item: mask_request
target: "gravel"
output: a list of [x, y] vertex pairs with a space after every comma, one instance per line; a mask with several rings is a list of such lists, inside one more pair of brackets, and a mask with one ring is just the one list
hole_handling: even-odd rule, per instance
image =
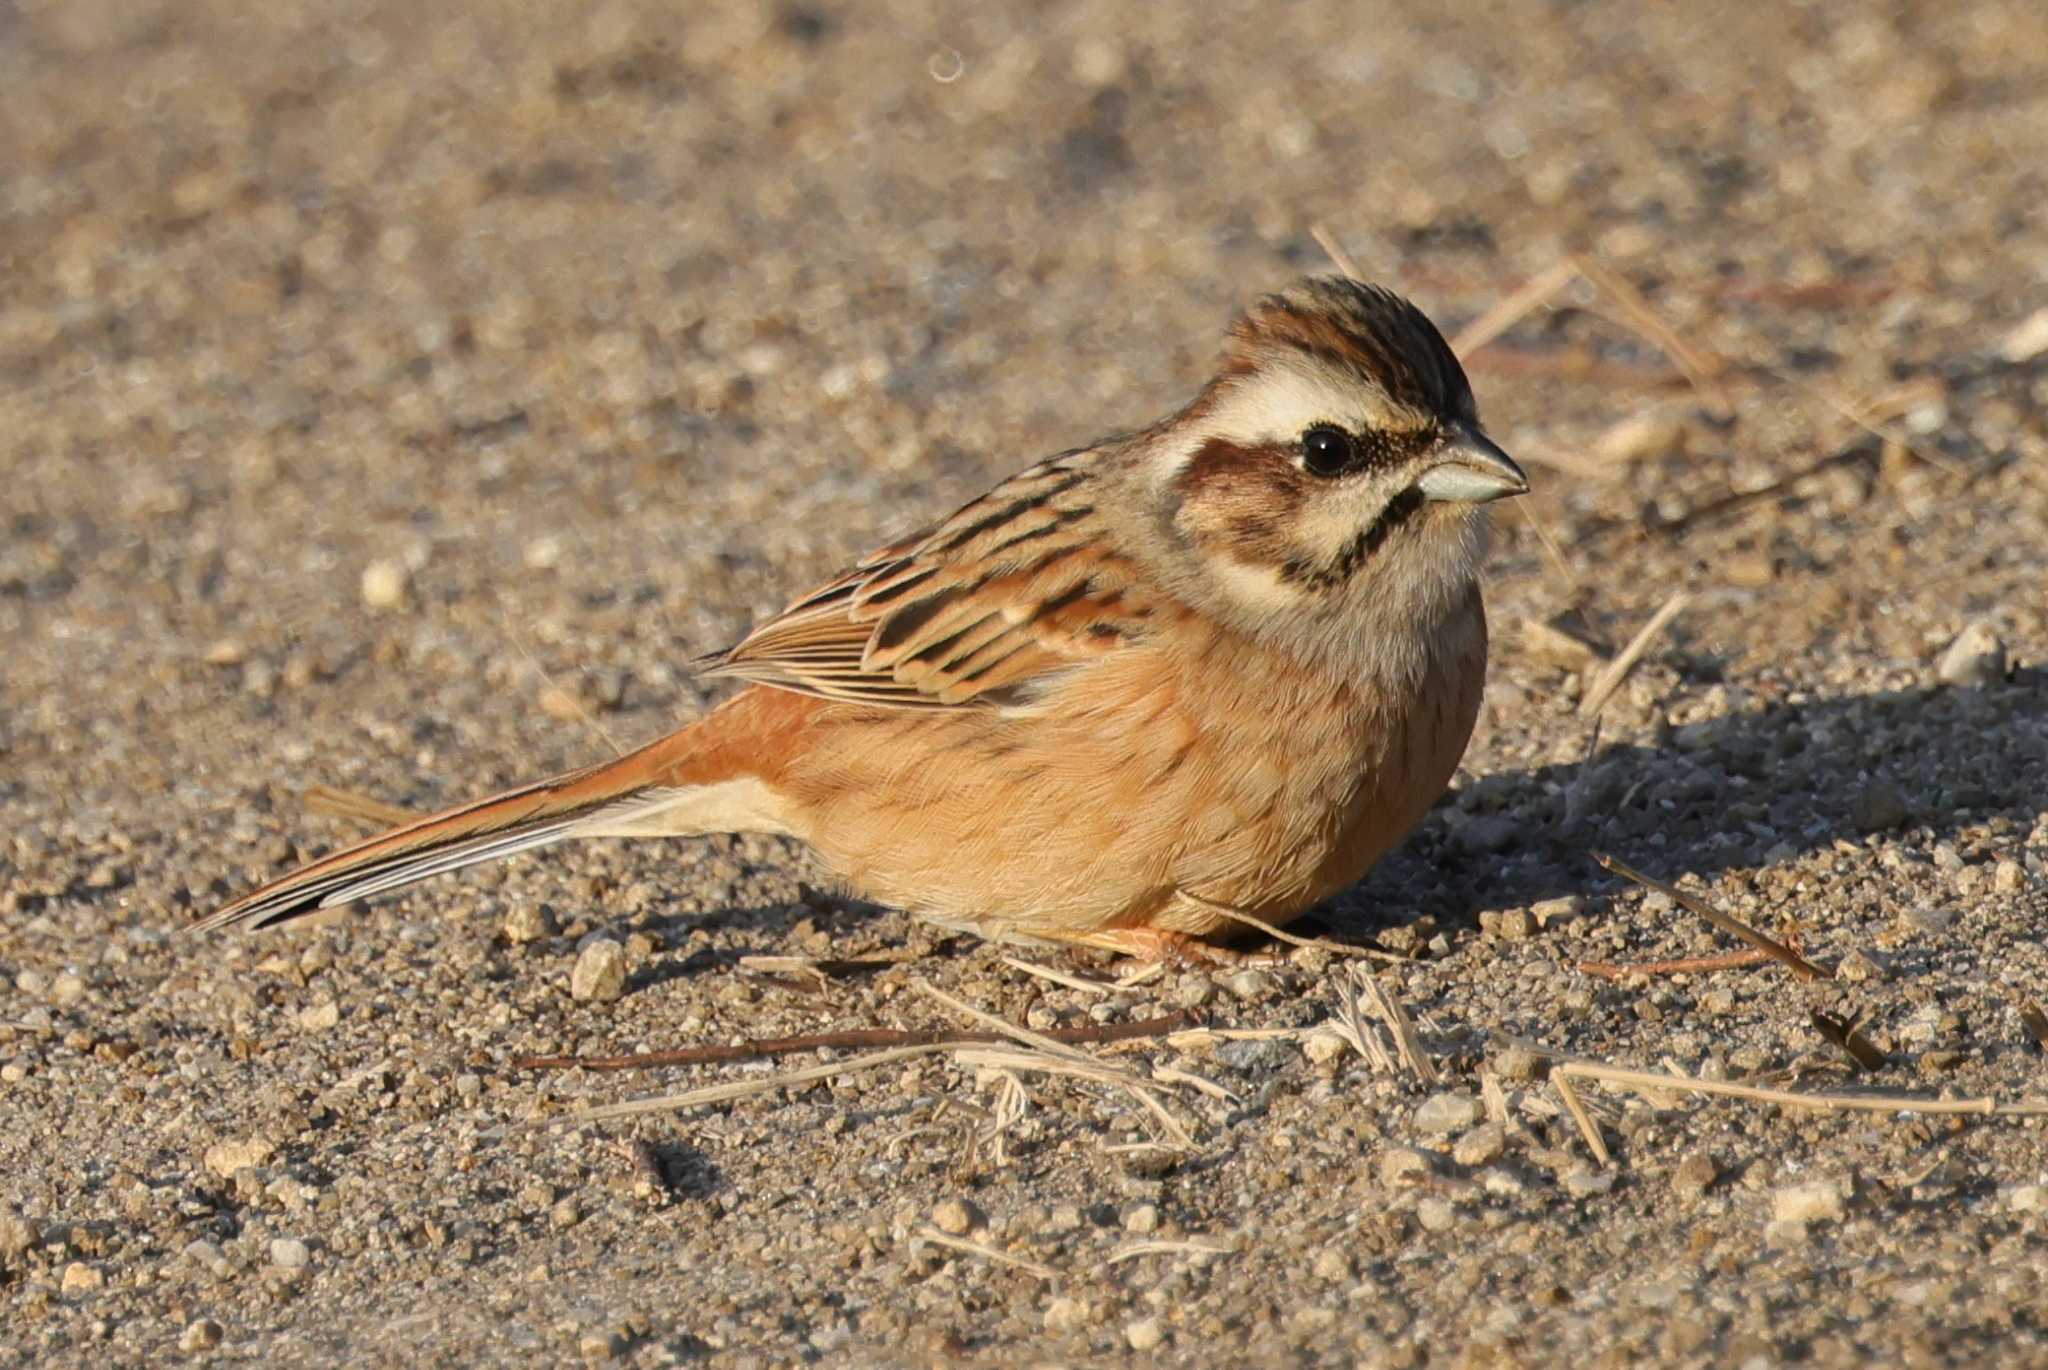
[[[1545, 1076], [1570, 1057], [1787, 1088], [2041, 1098], [2048, 1076], [2019, 1010], [2048, 984], [2048, 405], [2042, 6], [1687, 7], [1032, 6], [416, 6], [79, 3], [2, 10], [0, 635], [0, 1360], [62, 1367], [224, 1358], [273, 1364], [1314, 1363], [2039, 1364], [2048, 1129], [2039, 1119], [1840, 1113], [1577, 1084], [1614, 1160], [1596, 1165]], [[1334, 1032], [1354, 963], [1310, 948], [1090, 993], [1016, 971], [1006, 955], [1107, 979], [1107, 958], [979, 944], [840, 897], [792, 843], [753, 837], [551, 850], [244, 939], [184, 932], [232, 892], [364, 831], [303, 802], [311, 783], [425, 810], [616, 754], [718, 698], [687, 666], [837, 568], [1039, 456], [1166, 412], [1199, 382], [1229, 310], [1321, 261], [1314, 223], [1456, 330], [1574, 251], [1605, 262], [1696, 347], [1728, 359], [1725, 414], [1579, 286], [1471, 358], [1488, 429], [1530, 468], [1534, 494], [1502, 511], [1486, 565], [1493, 654], [1485, 709], [1454, 789], [1396, 854], [1299, 929], [1367, 948], [1441, 1078], [1378, 1068]], [[1116, 1047], [1194, 1148], [1125, 1088], [932, 1056], [681, 1111], [576, 1122], [584, 1108], [819, 1064], [828, 1054], [647, 1072], [537, 1071], [519, 1060], [954, 1022], [919, 981], [1012, 1021], [1071, 1028], [1193, 1010], [1216, 1035]], [[1853, 973], [1803, 986], [1775, 966], [1607, 979], [1578, 970], [1737, 950], [1692, 912], [1602, 871], [1603, 850]], [[1679, 588], [1693, 597], [1589, 725], [1578, 706], [1608, 659]], [[1816, 1011], [1859, 1023], [1885, 1063], [1861, 1072], [1814, 1028]], [[950, 1202], [971, 1207], [970, 1251], [917, 1239]], [[763, 954], [827, 962], [820, 975], [760, 969]]]

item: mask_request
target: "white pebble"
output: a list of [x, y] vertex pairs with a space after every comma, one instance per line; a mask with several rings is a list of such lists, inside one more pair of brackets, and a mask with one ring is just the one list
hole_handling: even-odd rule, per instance
[[1773, 1217], [1776, 1222], [1802, 1224], [1817, 1221], [1840, 1220], [1844, 1211], [1844, 1193], [1837, 1182], [1824, 1180], [1780, 1188], [1773, 1196]]
[[608, 1002], [618, 1000], [623, 994], [626, 977], [626, 957], [623, 945], [609, 938], [595, 938], [584, 947], [572, 971], [570, 988], [573, 999], [589, 1002]]
[[1150, 1317], [1131, 1322], [1125, 1329], [1125, 1337], [1128, 1344], [1135, 1351], [1143, 1352], [1157, 1349], [1165, 1341], [1165, 1329], [1162, 1320], [1157, 1317]]
[[408, 595], [409, 575], [403, 564], [395, 560], [383, 559], [372, 562], [363, 569], [360, 582], [360, 595], [366, 606], [377, 609], [389, 609], [399, 607]]

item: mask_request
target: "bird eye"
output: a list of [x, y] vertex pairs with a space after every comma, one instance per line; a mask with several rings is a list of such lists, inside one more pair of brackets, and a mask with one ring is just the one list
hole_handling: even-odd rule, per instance
[[1319, 425], [1308, 429], [1301, 438], [1304, 468], [1311, 474], [1321, 477], [1335, 477], [1348, 469], [1353, 459], [1353, 445], [1349, 434], [1335, 427]]

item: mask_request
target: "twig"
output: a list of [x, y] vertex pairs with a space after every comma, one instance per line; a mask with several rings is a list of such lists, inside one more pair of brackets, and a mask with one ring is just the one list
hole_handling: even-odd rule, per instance
[[1613, 693], [1617, 690], [1652, 643], [1690, 603], [1690, 595], [1683, 590], [1673, 594], [1606, 667], [1581, 702], [1579, 713], [1581, 717], [1591, 717], [1598, 714]]
[[1050, 1266], [1008, 1253], [984, 1244], [945, 1234], [927, 1224], [913, 1235], [913, 1241], [927, 1242], [933, 1245], [958, 1251], [1023, 1270], [1042, 1279], [1056, 1279], [1060, 1272]]
[[1640, 1090], [1662, 1090], [1734, 1097], [1786, 1106], [1838, 1111], [1915, 1112], [1927, 1115], [1968, 1115], [2014, 1117], [2048, 1117], [2048, 1101], [2001, 1102], [1989, 1097], [1950, 1099], [1895, 1095], [1812, 1094], [1613, 1067], [1578, 1060], [1556, 1064], [1551, 1077], [1561, 1074], [1592, 1079]]
[[[1007, 1040], [1006, 1034], [948, 1029], [923, 1030], [865, 1029], [754, 1040], [735, 1044], [713, 1044], [659, 1051], [610, 1056], [531, 1056], [515, 1058], [510, 1064], [515, 1069], [581, 1069], [609, 1071], [754, 1060], [812, 1050], [909, 1047], [941, 1049]], [[1164, 1036], [1187, 1029], [1196, 1019], [1190, 1011], [1182, 1010], [1161, 1017], [1129, 1023], [1050, 1029], [1043, 1035], [1058, 1044], [1096, 1044]]]
[[1716, 927], [1747, 942], [1788, 966], [1797, 978], [1807, 981], [1832, 978], [1832, 972], [1821, 968], [1808, 961], [1791, 948], [1676, 887], [1634, 870], [1608, 854], [1594, 852], [1593, 859], [1604, 868], [1644, 887], [1665, 895], [1681, 906], [1704, 918]]
[[1597, 1126], [1564, 1073], [1552, 1072], [1551, 1082], [1560, 1099], [1577, 1126], [1593, 1157], [1604, 1168], [1612, 1165], [1612, 1157]]
[[1615, 963], [1592, 961], [1577, 961], [1575, 968], [1580, 972], [1617, 981], [1631, 975], [1648, 975], [1702, 973], [1773, 963], [1779, 959], [1763, 948], [1753, 947], [1745, 950], [1716, 955], [1641, 962]]

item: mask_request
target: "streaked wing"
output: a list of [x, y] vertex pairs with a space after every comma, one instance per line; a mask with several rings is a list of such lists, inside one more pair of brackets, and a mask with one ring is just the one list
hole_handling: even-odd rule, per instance
[[872, 554], [846, 573], [800, 599], [713, 661], [706, 675], [734, 676], [824, 697], [906, 707], [932, 707], [1007, 700], [1026, 682], [1114, 651], [1142, 633], [1156, 603], [1130, 560], [1110, 550], [1093, 495], [1099, 490], [1087, 451], [1055, 457], [1012, 478], [931, 529]]

